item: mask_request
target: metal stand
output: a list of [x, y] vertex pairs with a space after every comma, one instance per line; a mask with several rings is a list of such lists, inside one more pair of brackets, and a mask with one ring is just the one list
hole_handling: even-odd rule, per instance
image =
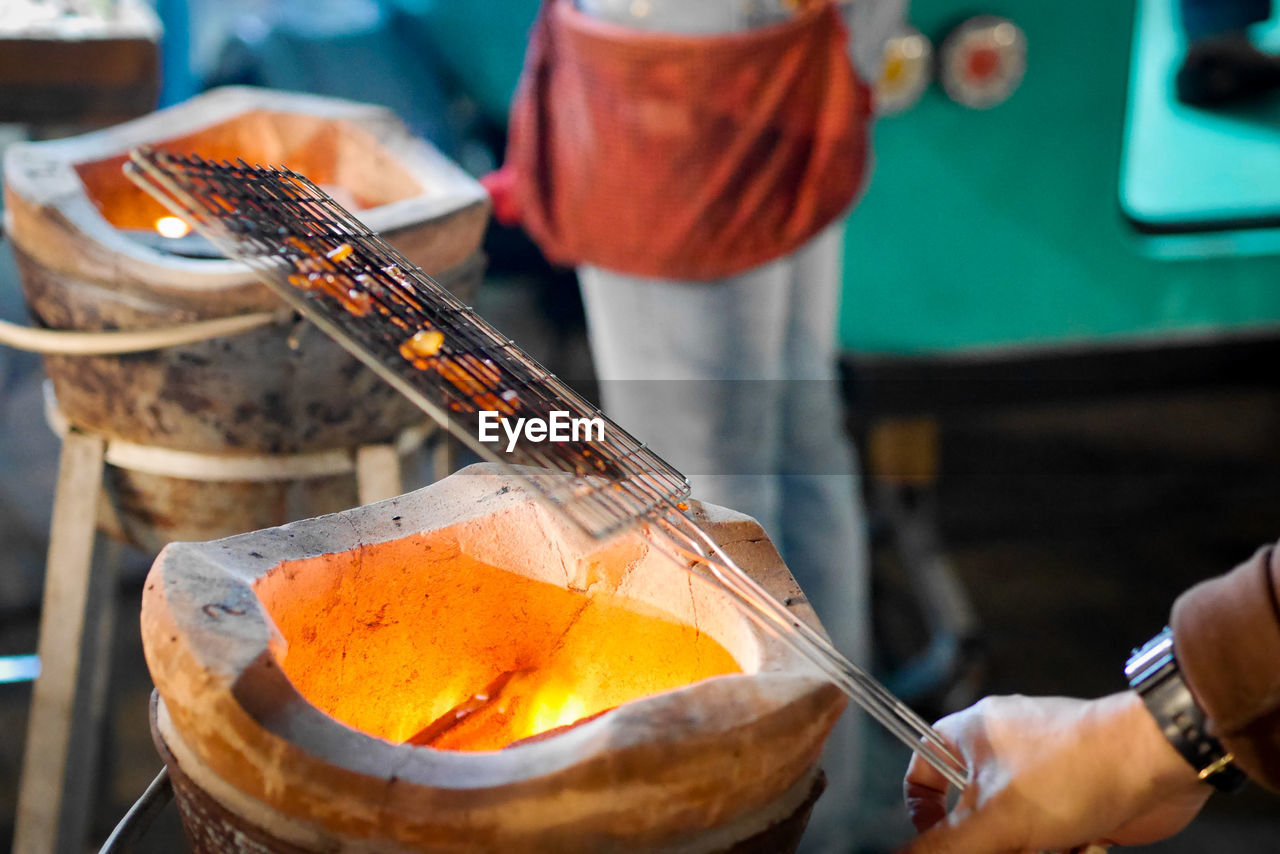
[[[115, 457], [106, 438], [68, 426], [61, 430], [63, 441], [53, 511], [38, 646], [40, 666], [31, 701], [16, 820], [13, 854], [81, 854], [87, 834], [99, 747], [105, 711], [115, 613], [116, 557], [109, 548], [94, 567], [95, 541], [103, 495], [104, 466]], [[353, 467], [360, 503], [371, 503], [401, 494], [401, 446], [386, 444], [356, 448]], [[437, 447], [434, 476], [443, 477], [451, 460]]]

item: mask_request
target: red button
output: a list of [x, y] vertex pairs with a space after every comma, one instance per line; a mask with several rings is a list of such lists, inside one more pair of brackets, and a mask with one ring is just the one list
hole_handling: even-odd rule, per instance
[[995, 48], [985, 47], [973, 49], [966, 59], [966, 72], [968, 77], [976, 81], [983, 81], [999, 70], [1001, 59], [999, 52]]

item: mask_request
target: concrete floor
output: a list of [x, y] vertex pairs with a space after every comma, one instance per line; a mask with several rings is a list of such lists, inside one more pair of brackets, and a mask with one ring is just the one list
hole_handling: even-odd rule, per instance
[[[1280, 533], [1280, 394], [1259, 392], [1159, 396], [1110, 402], [1086, 401], [1067, 407], [1026, 407], [950, 418], [943, 423], [943, 474], [939, 490], [940, 523], [951, 559], [970, 593], [983, 625], [987, 651], [984, 691], [1095, 696], [1122, 688], [1121, 668], [1128, 649], [1159, 629], [1175, 594], [1195, 581], [1226, 570]], [[93, 822], [93, 839], [100, 842], [159, 767], [145, 723], [149, 685], [135, 623], [144, 556], [125, 556], [134, 566], [119, 590], [121, 609], [112, 682], [110, 731]], [[1154, 854], [1259, 854], [1280, 850], [1280, 802], [1253, 789], [1232, 798], [1217, 797], [1194, 827], [1170, 841], [1143, 849]], [[590, 374], [579, 330], [563, 334], [527, 320], [541, 316], [537, 292], [519, 283], [488, 284], [477, 303], [484, 314], [566, 379]], [[0, 823], [0, 848], [11, 835], [29, 685], [0, 686]], [[874, 808], [866, 821], [883, 847], [907, 832], [894, 802], [905, 756], [897, 747], [881, 741], [870, 759]], [[38, 623], [34, 608], [12, 604], [0, 611], [0, 654], [32, 652]], [[185, 851], [172, 806], [144, 841], [143, 852]], [[911, 619], [888, 607], [881, 615], [885, 634], [901, 636]], [[880, 555], [880, 587], [890, 597], [896, 585], [892, 555]], [[0, 578], [11, 571], [11, 539], [1, 531]]]

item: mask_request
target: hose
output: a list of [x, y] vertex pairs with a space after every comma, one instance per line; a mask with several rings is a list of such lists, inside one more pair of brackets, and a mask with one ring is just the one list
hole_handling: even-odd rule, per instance
[[132, 851], [134, 845], [148, 830], [156, 817], [173, 797], [173, 788], [170, 781], [167, 766], [160, 771], [141, 796], [128, 811], [115, 828], [99, 850], [99, 854], [121, 854]]
[[[278, 314], [261, 312], [152, 329], [103, 332], [40, 329], [13, 323], [0, 318], [0, 345], [43, 355], [99, 356], [143, 352], [194, 343], [219, 337], [241, 334], [280, 319]], [[5, 238], [4, 228], [0, 224], [0, 241]]]
[[100, 332], [40, 329], [0, 320], [0, 344], [25, 351], [47, 355], [97, 356], [141, 352], [194, 343], [218, 337], [240, 334], [276, 321], [282, 316], [274, 313], [260, 312], [150, 329]]

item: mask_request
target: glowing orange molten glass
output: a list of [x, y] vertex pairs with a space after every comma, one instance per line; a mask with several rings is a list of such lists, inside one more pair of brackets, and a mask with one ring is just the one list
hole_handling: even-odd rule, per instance
[[180, 238], [190, 233], [191, 229], [189, 225], [183, 220], [174, 216], [162, 216], [156, 220], [154, 228], [161, 236], [173, 239]]
[[[370, 132], [347, 121], [286, 112], [252, 110], [177, 137], [149, 141], [154, 147], [183, 155], [195, 153], [208, 159], [282, 165], [307, 175], [348, 210], [358, 211], [399, 201], [424, 192], [424, 187]], [[110, 224], [120, 229], [149, 229], [169, 211], [126, 177], [121, 166], [128, 158], [127, 152], [103, 159], [75, 164], [75, 169], [94, 205]]]
[[[258, 582], [256, 591], [287, 644], [276, 653], [285, 672], [305, 699], [339, 721], [373, 735], [401, 743], [429, 728], [436, 734], [422, 744], [453, 750], [492, 750], [608, 710], [623, 703], [740, 669], [726, 650], [706, 634], [637, 603], [608, 594], [584, 594], [486, 565], [420, 538], [409, 538], [351, 552], [281, 565]], [[484, 693], [496, 684], [502, 685], [492, 698]], [[473, 710], [458, 720], [459, 707]]]

